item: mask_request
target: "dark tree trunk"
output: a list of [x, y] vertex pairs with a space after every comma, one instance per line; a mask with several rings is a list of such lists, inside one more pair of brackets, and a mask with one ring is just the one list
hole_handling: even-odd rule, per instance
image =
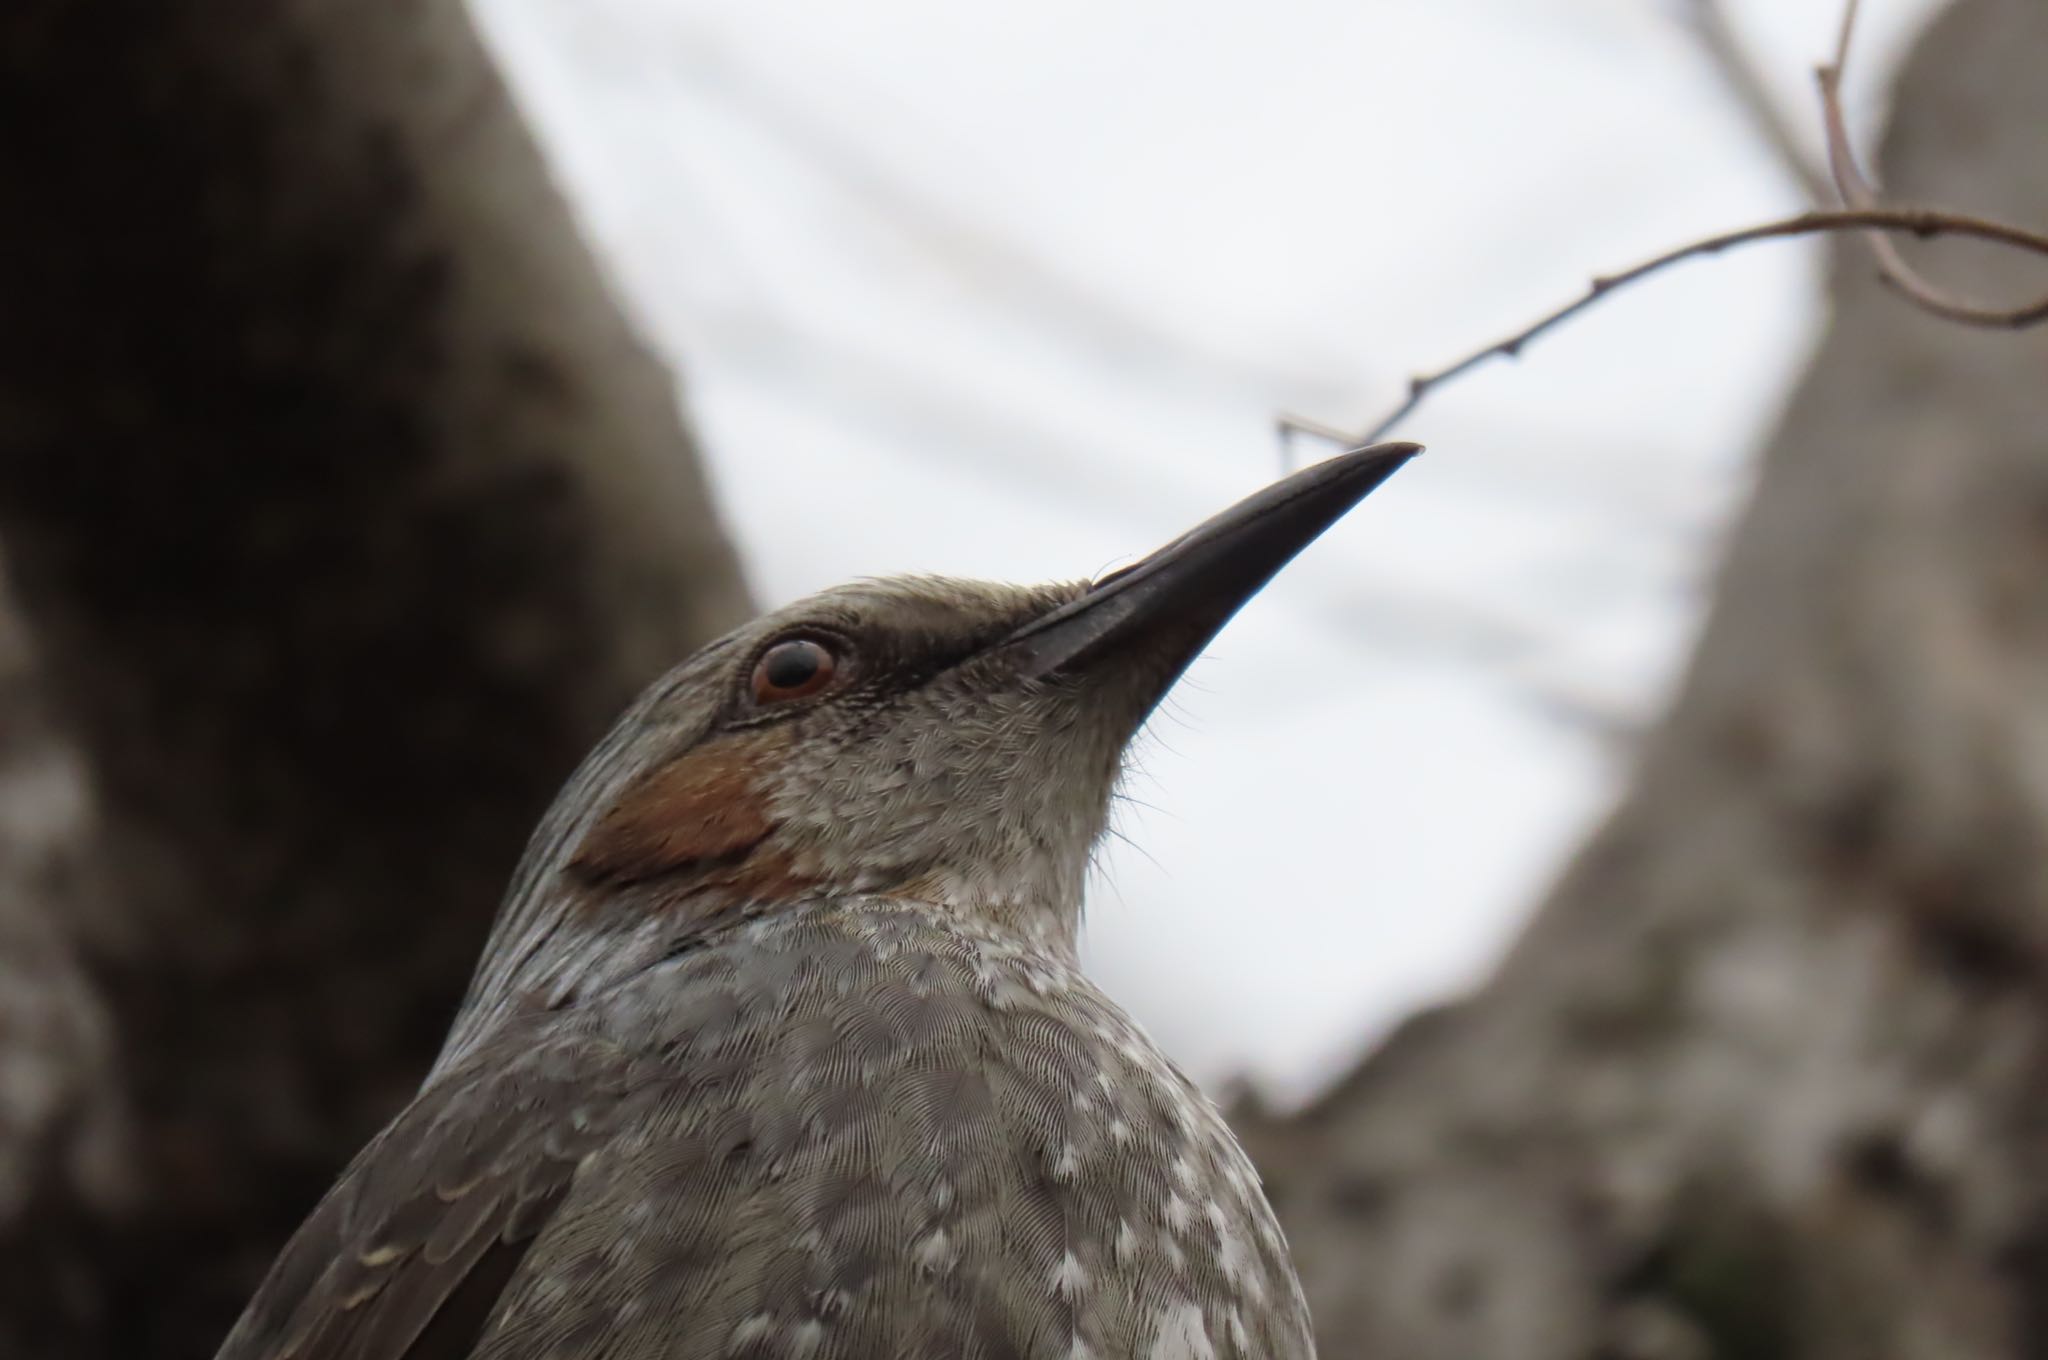
[[[1734, 536], [1690, 674], [1613, 817], [1585, 848], [1491, 983], [1470, 999], [1414, 1020], [1313, 1109], [1293, 1120], [1246, 1118], [1305, 1269], [1327, 1356], [1451, 1360], [2028, 1360], [2048, 1354], [2048, 608], [2048, 335], [1974, 332], [1914, 312], [1876, 285], [1858, 242], [1843, 241], [1829, 329], [1764, 458], [1752, 505]], [[2048, 8], [2028, 0], [1962, 0], [1927, 33], [1901, 77], [1881, 168], [1894, 195], [2048, 224]], [[1931, 271], [1976, 297], [2016, 301], [2048, 289], [2042, 261], [1946, 244], [1925, 252]]]
[[663, 371], [622, 320], [457, 0], [219, 0], [215, 3], [13, 0], [0, 20], [0, 543], [34, 655], [17, 628], [0, 649], [0, 1354], [21, 1359], [208, 1355], [271, 1254], [354, 1149], [404, 1098], [440, 1040], [520, 843], [557, 783], [640, 682], [745, 612], [745, 596]]

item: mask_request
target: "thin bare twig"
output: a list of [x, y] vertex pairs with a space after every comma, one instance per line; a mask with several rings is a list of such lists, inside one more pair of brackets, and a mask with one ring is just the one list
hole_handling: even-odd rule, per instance
[[[1525, 346], [1613, 292], [1678, 263], [1759, 241], [1849, 230], [1913, 235], [1919, 237], [1956, 236], [1977, 239], [2048, 257], [2048, 236], [1998, 221], [1931, 209], [1873, 207], [1809, 212], [1695, 240], [1613, 274], [1594, 278], [1584, 294], [1510, 335], [1473, 352], [1446, 367], [1411, 379], [1406, 398], [1370, 430], [1353, 436], [1316, 423], [1283, 416], [1278, 423], [1283, 441], [1304, 434], [1355, 447], [1377, 442], [1416, 409], [1433, 389], [1496, 357], [1516, 358]], [[2029, 309], [2006, 314], [1999, 323], [2017, 330], [2048, 318], [2048, 309]]]
[[1697, 39], [1711, 67], [1718, 74], [1739, 110], [1746, 116], [1782, 168], [1799, 183], [1807, 200], [1815, 206], [1827, 206], [1834, 200], [1829, 176], [1806, 149], [1782, 104], [1772, 94], [1720, 0], [1680, 0], [1679, 17]]
[[1280, 462], [1279, 474], [1284, 476], [1294, 471], [1299, 465], [1295, 455], [1295, 440], [1306, 437], [1319, 440], [1341, 447], [1353, 446], [1355, 442], [1352, 435], [1340, 428], [1304, 417], [1284, 414], [1277, 418]]
[[1860, 0], [1845, 0], [1839, 31], [1835, 56], [1832, 64], [1838, 71], [1846, 65], [1846, 59], [1856, 25], [1860, 6]]
[[[1936, 316], [1959, 323], [1992, 328], [2020, 328], [2048, 318], [2048, 295], [2017, 307], [1998, 307], [1966, 299], [1928, 280], [1907, 262], [1891, 238], [1877, 231], [1864, 234], [1883, 281], [1912, 304]], [[1835, 190], [1848, 210], [1869, 210], [1879, 207], [1879, 194], [1858, 163], [1847, 130], [1840, 89], [1859, 9], [1859, 0], [1846, 0], [1834, 59], [1814, 72], [1821, 96], [1828, 162]]]

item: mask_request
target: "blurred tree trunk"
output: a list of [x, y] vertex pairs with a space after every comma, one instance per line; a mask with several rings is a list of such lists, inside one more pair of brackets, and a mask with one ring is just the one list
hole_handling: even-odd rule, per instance
[[0, 543], [21, 617], [0, 619], [0, 1348], [11, 1359], [209, 1355], [276, 1247], [364, 1138], [403, 1101], [439, 1042], [520, 844], [558, 782], [640, 682], [745, 612], [745, 595], [663, 371], [621, 319], [457, 1], [12, 0], [0, 21]]
[[[2032, 1360], [2048, 1354], [2048, 333], [1973, 332], [1917, 314], [1877, 285], [1858, 242], [1840, 243], [1832, 320], [1763, 460], [1753, 502], [1732, 541], [1691, 671], [1612, 819], [1584, 849], [1494, 979], [1471, 999], [1415, 1019], [1300, 1118], [1245, 1118], [1301, 1258], [1328, 1356], [1427, 1360]], [[1881, 179], [1901, 201], [1935, 201], [2048, 224], [2048, 8], [2033, 0], [1959, 0], [1925, 35], [1900, 78]], [[2014, 302], [2048, 288], [2042, 261], [1937, 243], [1923, 253], [1935, 275], [1980, 298]]]

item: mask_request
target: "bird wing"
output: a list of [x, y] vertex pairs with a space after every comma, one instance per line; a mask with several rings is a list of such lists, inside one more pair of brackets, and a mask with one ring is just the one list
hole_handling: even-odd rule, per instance
[[595, 1036], [553, 1037], [514, 1033], [489, 1046], [426, 1090], [359, 1155], [285, 1248], [222, 1348], [217, 1360], [456, 1360], [469, 1354], [500, 1295], [537, 1235], [560, 1206], [585, 1156], [609, 1137], [633, 1101], [627, 1056]]

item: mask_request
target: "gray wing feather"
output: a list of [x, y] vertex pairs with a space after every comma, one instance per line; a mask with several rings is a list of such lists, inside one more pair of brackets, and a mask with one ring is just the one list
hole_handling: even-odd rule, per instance
[[584, 1156], [611, 1134], [629, 1099], [619, 1079], [626, 1063], [615, 1048], [584, 1036], [536, 1044], [528, 1033], [490, 1046], [420, 1095], [355, 1161], [291, 1240], [219, 1353], [218, 1360], [438, 1360], [466, 1356], [531, 1243], [562, 1202]]

